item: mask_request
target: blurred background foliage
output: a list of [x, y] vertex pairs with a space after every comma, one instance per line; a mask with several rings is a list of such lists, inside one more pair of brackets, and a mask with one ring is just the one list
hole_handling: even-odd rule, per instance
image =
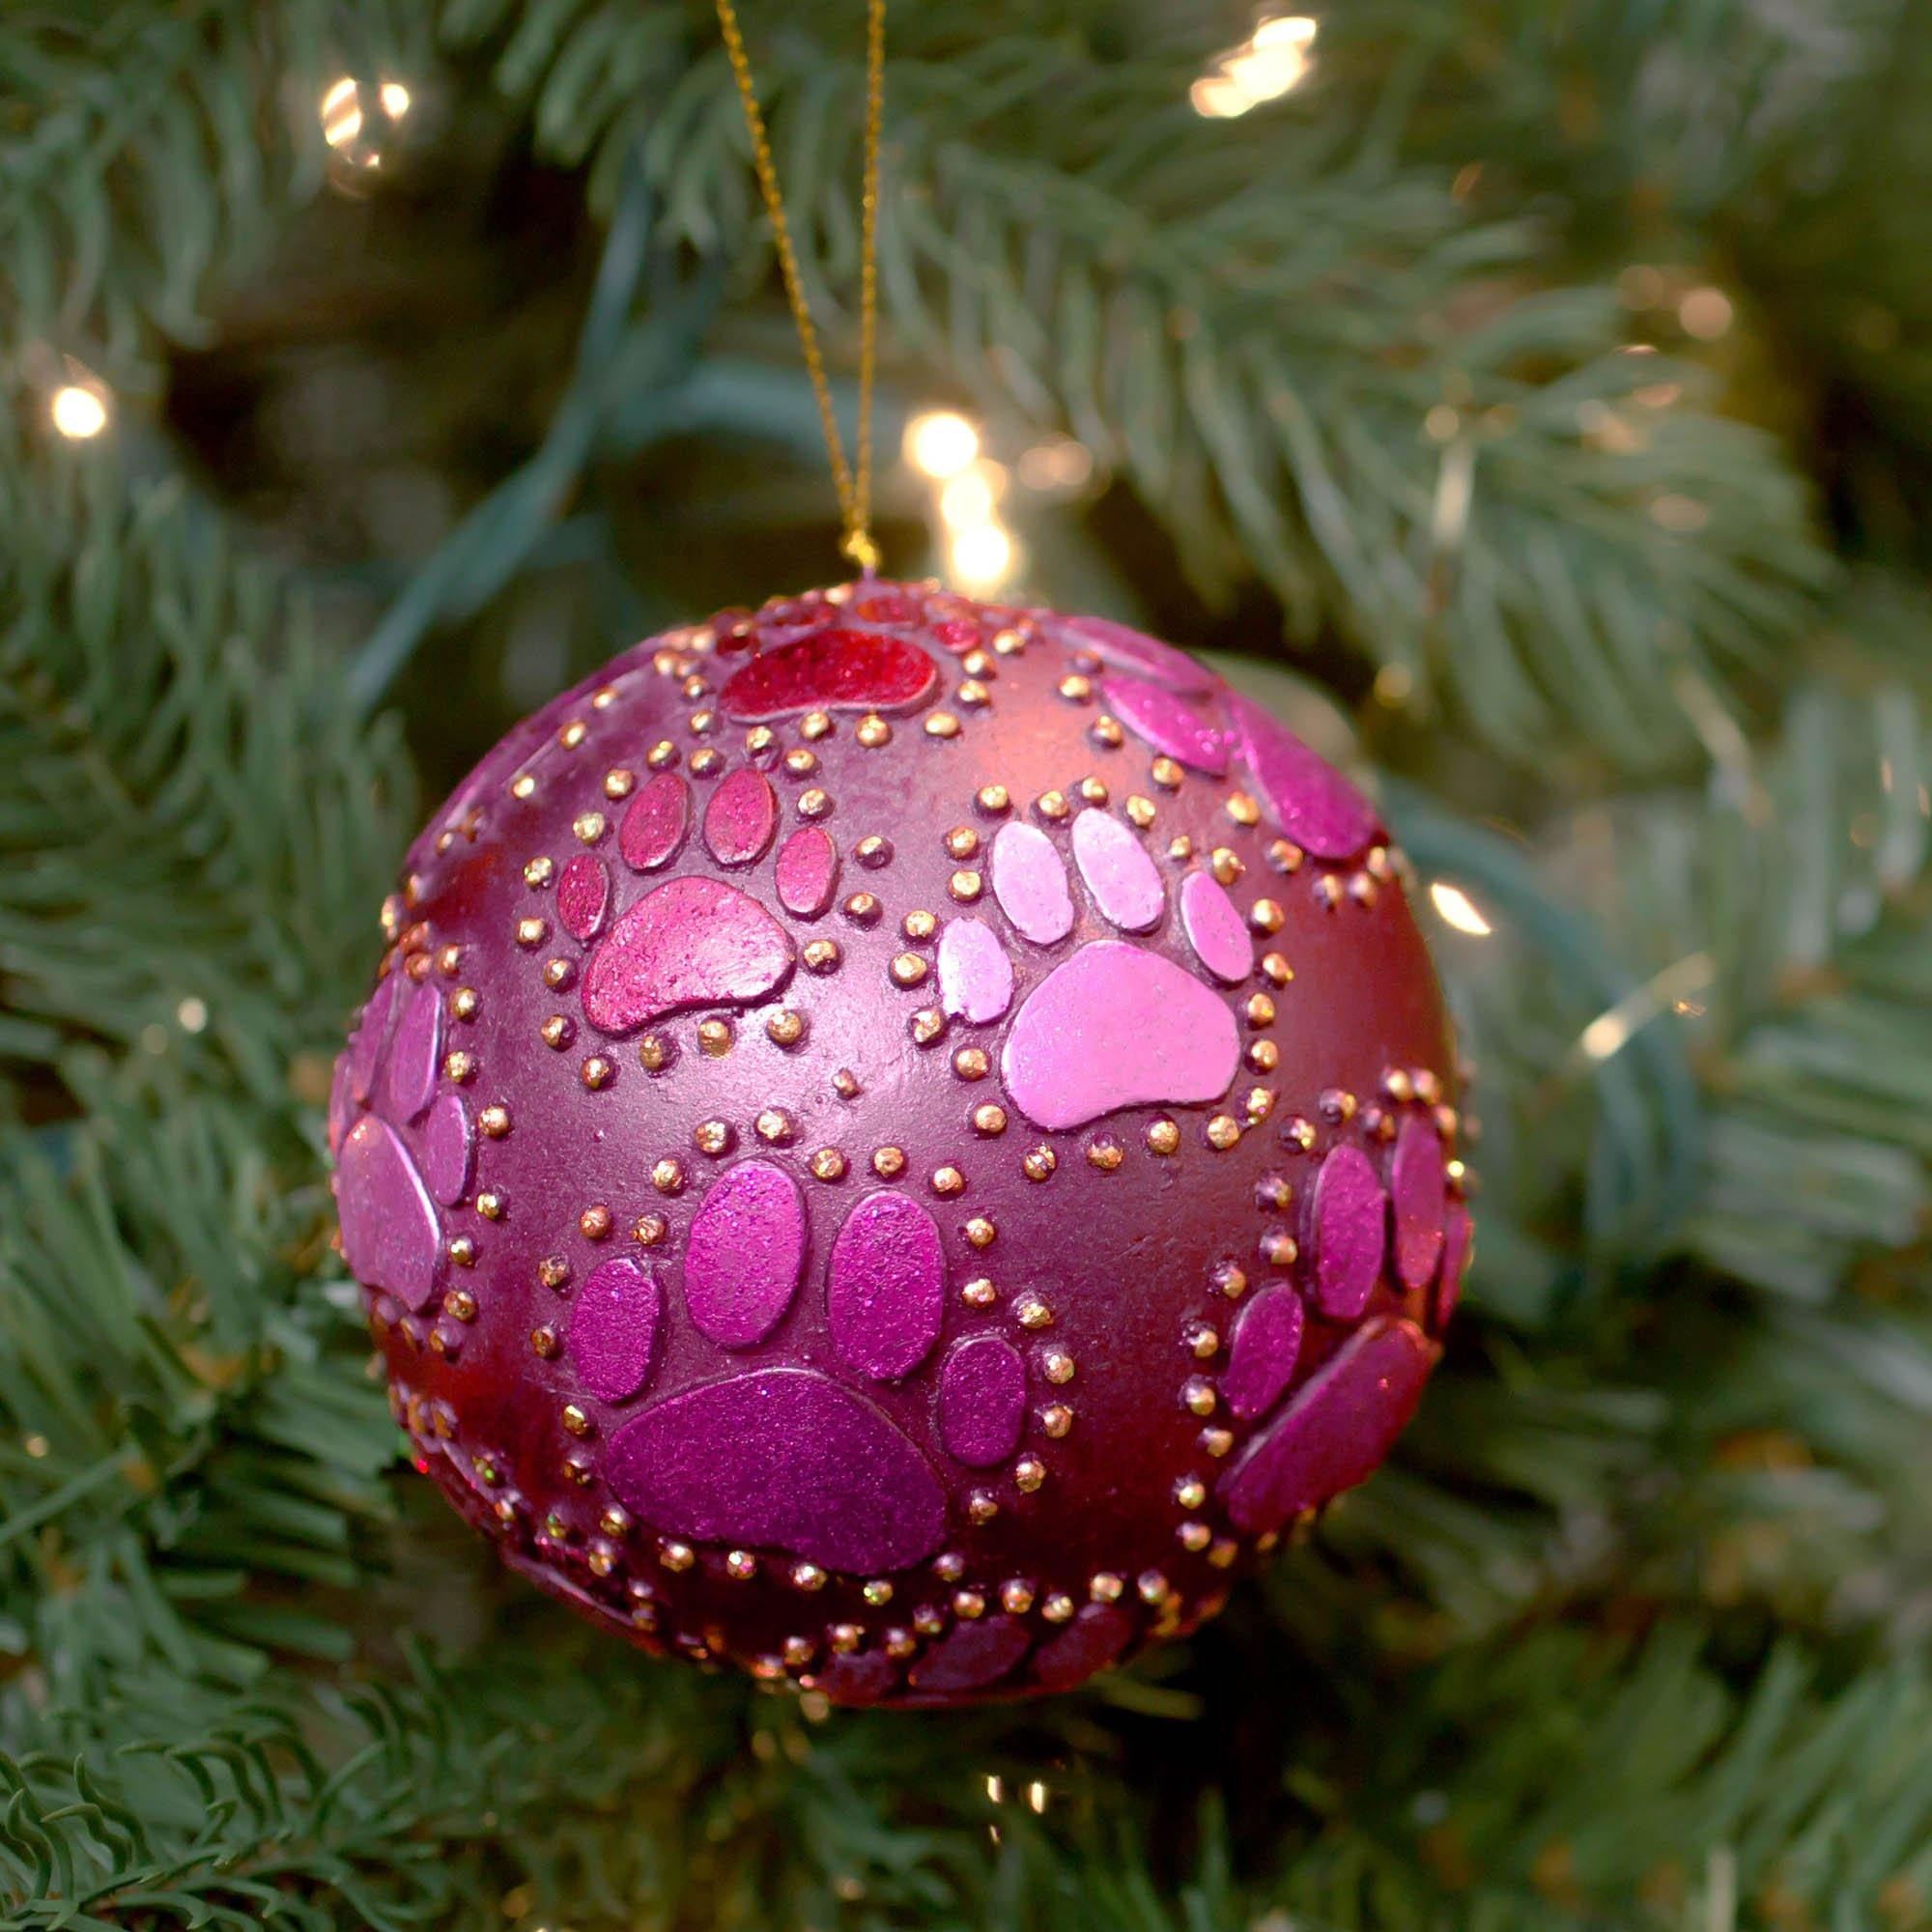
[[[1381, 0], [1271, 20], [1218, 0], [925, 0], [893, 14], [883, 213], [882, 529], [891, 567], [1125, 617], [1208, 651], [1325, 749], [1379, 776], [1479, 1079], [1482, 1250], [1450, 1358], [1396, 1459], [1196, 1639], [1070, 1700], [975, 1717], [854, 1719], [617, 1655], [513, 1581], [407, 1476], [335, 1255], [319, 1129], [329, 1058], [377, 946], [375, 907], [420, 810], [520, 714], [649, 628], [836, 575], [834, 504], [711, 12], [693, 0], [23, 0], [0, 24], [0, 1924], [844, 1928], [1913, 1928], [1932, 1924], [1932, 18], [1923, 0]], [[861, 7], [753, 5], [746, 18], [835, 368], [853, 365]]]

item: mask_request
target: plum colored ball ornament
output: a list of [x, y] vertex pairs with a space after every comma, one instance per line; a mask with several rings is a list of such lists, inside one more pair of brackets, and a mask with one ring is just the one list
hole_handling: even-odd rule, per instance
[[1418, 1403], [1468, 1254], [1452, 1044], [1433, 973], [1376, 809], [1279, 724], [1179, 650], [1108, 621], [981, 604], [924, 585], [866, 581], [651, 638], [519, 726], [481, 762], [408, 854], [379, 979], [337, 1067], [329, 1120], [345, 1259], [362, 1285], [417, 1463], [531, 1581], [646, 1649], [726, 1662], [853, 1704], [941, 1704], [1061, 1690], [1212, 1612], [1257, 1550], [1376, 1467]]

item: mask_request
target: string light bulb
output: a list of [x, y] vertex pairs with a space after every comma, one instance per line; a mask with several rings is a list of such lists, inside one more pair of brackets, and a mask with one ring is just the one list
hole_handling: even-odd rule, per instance
[[70, 383], [56, 389], [50, 400], [49, 408], [52, 424], [58, 435], [72, 440], [88, 440], [98, 436], [106, 428], [109, 418], [106, 401], [99, 389], [90, 384]]
[[968, 469], [980, 454], [980, 436], [973, 424], [955, 411], [926, 411], [912, 418], [905, 432], [904, 446], [907, 459], [918, 471], [938, 482], [952, 478]]
[[1189, 93], [1190, 104], [1205, 118], [1234, 118], [1265, 101], [1280, 98], [1298, 85], [1308, 71], [1319, 23], [1311, 16], [1297, 14], [1268, 17], [1261, 22], [1249, 40], [1220, 58], [1213, 71], [1194, 81]]
[[1432, 883], [1429, 889], [1431, 900], [1438, 916], [1452, 928], [1473, 937], [1489, 937], [1493, 929], [1490, 922], [1465, 893], [1456, 886], [1439, 880]]

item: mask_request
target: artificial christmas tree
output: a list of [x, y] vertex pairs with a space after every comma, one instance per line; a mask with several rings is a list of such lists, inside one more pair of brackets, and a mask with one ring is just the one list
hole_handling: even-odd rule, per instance
[[[1093, 611], [1186, 644], [1333, 764], [1367, 771], [1479, 1085], [1482, 1252], [1413, 1419], [1382, 1467], [1234, 1588], [1222, 1615], [1065, 1695], [961, 1713], [838, 1712], [825, 1692], [637, 1658], [499, 1568], [408, 1465], [327, 1188], [330, 1070], [383, 939], [369, 919], [430, 800], [619, 643], [837, 570], [820, 440], [715, 18], [706, 8], [120, 0], [83, 13], [0, 13], [0, 365], [8, 390], [0, 519], [0, 1921], [12, 1925], [1441, 1926], [1924, 1925], [1932, 1893], [1923, 1601], [1928, 1364], [1928, 784], [1922, 347], [1932, 320], [1919, 179], [1930, 38], [1910, 4], [1790, 12], [1409, 5], [1280, 25], [1215, 9], [929, 3], [895, 15], [879, 174], [879, 539], [887, 571], [1018, 609]], [[862, 13], [755, 6], [744, 19], [841, 418], [854, 418], [866, 51]]]

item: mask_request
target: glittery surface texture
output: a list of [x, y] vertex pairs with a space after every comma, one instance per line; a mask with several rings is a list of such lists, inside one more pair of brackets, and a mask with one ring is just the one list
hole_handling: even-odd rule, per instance
[[849, 1703], [942, 1704], [1061, 1690], [1203, 1619], [1285, 1525], [1372, 1472], [1419, 1399], [1470, 1253], [1456, 1057], [1397, 853], [1363, 794], [1181, 651], [1112, 621], [980, 604], [923, 585], [868, 582], [788, 598], [649, 639], [514, 729], [430, 821], [382, 913], [386, 950], [329, 1092], [344, 1259], [361, 1283], [416, 1461], [521, 1575], [647, 1650], [721, 1662]]

